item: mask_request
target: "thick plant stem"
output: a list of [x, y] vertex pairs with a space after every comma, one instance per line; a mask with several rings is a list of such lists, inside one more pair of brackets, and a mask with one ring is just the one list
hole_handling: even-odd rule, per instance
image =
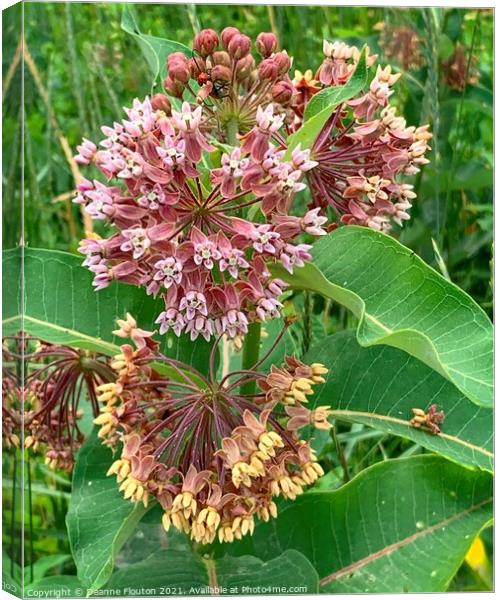
[[[249, 325], [247, 334], [246, 334], [243, 347], [242, 366], [243, 371], [250, 369], [258, 362], [259, 356], [260, 344], [261, 326], [259, 322], [254, 322]], [[235, 146], [238, 145], [238, 141], [237, 136], [239, 128], [239, 123], [237, 118], [233, 118], [226, 123], [226, 134], [228, 143]], [[240, 394], [251, 394], [256, 392], [256, 385], [253, 380], [242, 385], [240, 389]]]
[[[260, 322], [254, 322], [249, 325], [243, 346], [242, 367], [243, 370], [249, 370], [258, 362], [260, 346], [261, 325]], [[241, 394], [250, 394], [255, 393], [256, 387], [256, 381], [251, 381], [242, 385], [240, 391]]]

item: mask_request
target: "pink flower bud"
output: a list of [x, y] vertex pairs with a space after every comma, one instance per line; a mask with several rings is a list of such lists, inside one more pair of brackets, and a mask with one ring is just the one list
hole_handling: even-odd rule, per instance
[[272, 95], [274, 101], [280, 104], [285, 105], [289, 103], [294, 95], [295, 89], [291, 81], [281, 80], [276, 82], [273, 86], [271, 91]]
[[236, 73], [238, 81], [242, 81], [248, 78], [252, 73], [255, 67], [255, 60], [251, 54], [247, 54], [245, 57], [238, 60], [236, 66]]
[[214, 30], [210, 29], [204, 29], [197, 34], [194, 39], [193, 43], [193, 47], [197, 53], [199, 53], [201, 57], [205, 57], [212, 54], [219, 45], [219, 38], [217, 34]]
[[256, 40], [256, 48], [259, 54], [265, 58], [267, 58], [276, 51], [278, 42], [275, 34], [266, 32], [261, 32], [258, 36]]
[[291, 59], [286, 51], [282, 51], [273, 55], [273, 59], [278, 69], [279, 75], [283, 75], [287, 74], [291, 67]]
[[182, 52], [176, 52], [169, 55], [167, 59], [167, 63], [168, 73], [170, 77], [174, 80], [179, 81], [185, 84], [189, 81], [191, 74], [189, 62], [187, 58]]
[[191, 74], [194, 79], [198, 79], [198, 76], [202, 73], [206, 72], [206, 61], [202, 58], [198, 56], [189, 60], [189, 65], [191, 72]]
[[231, 79], [231, 70], [229, 67], [222, 65], [217, 65], [213, 67], [211, 73], [211, 77], [212, 81], [220, 81], [229, 82]]
[[183, 83], [179, 81], [175, 81], [168, 76], [163, 83], [164, 88], [169, 95], [179, 98], [183, 98], [182, 97], [185, 87]]
[[165, 94], [158, 93], [151, 97], [151, 105], [154, 110], [162, 110], [165, 114], [170, 115], [171, 113], [171, 104], [169, 99]]
[[222, 31], [221, 36], [222, 42], [225, 48], [227, 49], [230, 41], [234, 35], [239, 34], [240, 34], [240, 32], [237, 28], [233, 27], [227, 27]]
[[211, 58], [213, 65], [223, 65], [227, 67], [231, 67], [231, 59], [229, 55], [226, 51], [218, 51], [214, 52]]
[[260, 79], [271, 80], [276, 80], [278, 77], [278, 67], [273, 58], [266, 58], [260, 62], [258, 67], [258, 71]]
[[231, 57], [238, 59], [245, 57], [249, 53], [251, 45], [251, 41], [249, 37], [243, 34], [235, 34], [231, 39], [228, 45], [228, 51]]

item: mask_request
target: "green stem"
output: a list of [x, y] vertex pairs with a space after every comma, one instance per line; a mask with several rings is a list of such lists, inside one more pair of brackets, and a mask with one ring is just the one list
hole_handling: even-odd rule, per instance
[[339, 460], [343, 473], [343, 479], [344, 483], [348, 483], [350, 480], [349, 470], [346, 458], [344, 452], [344, 450], [338, 439], [337, 434], [336, 424], [334, 424], [330, 430], [331, 436], [336, 448], [338, 454]]
[[[258, 362], [260, 346], [261, 326], [260, 322], [252, 322], [248, 328], [248, 332], [245, 337], [243, 348], [242, 365], [242, 370], [249, 370]], [[250, 394], [255, 393], [256, 387], [256, 381], [251, 381], [242, 385], [240, 389], [240, 394]]]
[[[254, 322], [249, 325], [248, 332], [245, 337], [243, 348], [242, 365], [242, 369], [246, 370], [250, 369], [258, 362], [260, 346], [261, 326], [259, 322]], [[228, 143], [235, 146], [238, 145], [237, 135], [239, 130], [239, 120], [234, 117], [226, 123], [226, 134]], [[240, 389], [241, 394], [251, 394], [256, 392], [256, 385], [255, 381], [251, 381], [242, 385]]]

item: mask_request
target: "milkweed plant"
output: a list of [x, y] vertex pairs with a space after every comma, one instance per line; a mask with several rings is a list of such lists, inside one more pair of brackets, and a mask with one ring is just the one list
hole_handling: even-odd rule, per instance
[[[451, 523], [457, 518], [468, 535], [477, 534], [485, 522], [489, 440], [476, 419], [490, 411], [484, 360], [486, 317], [471, 299], [395, 240], [417, 201], [413, 179], [429, 161], [432, 136], [429, 124], [408, 124], [396, 106], [400, 71], [381, 61], [368, 49], [326, 39], [318, 50], [319, 63], [297, 71], [291, 52], [279, 48], [276, 35], [262, 31], [254, 40], [231, 25], [220, 32], [205, 28], [195, 35], [190, 49], [179, 44], [159, 57], [166, 63], [163, 91], [132, 99], [121, 118], [101, 126], [101, 139], [83, 139], [74, 158], [87, 177], [79, 179], [74, 203], [95, 222], [77, 248], [90, 274], [87, 291], [98, 303], [117, 288], [124, 311], [114, 315], [113, 336], [122, 343], [116, 350], [82, 347], [25, 333], [4, 341], [4, 359], [14, 364], [24, 350], [29, 362], [23, 390], [14, 369], [4, 376], [4, 443], [19, 446], [21, 421], [25, 429], [24, 444], [29, 453], [42, 453], [49, 468], [78, 472], [79, 457], [90, 442], [107, 458], [100, 477], [121, 510], [154, 511], [168, 536], [181, 534], [204, 553], [217, 546], [216, 558], [254, 535], [256, 557], [259, 539], [271, 539], [302, 554], [319, 577], [318, 591], [367, 591], [348, 578], [364, 560], [377, 573], [376, 553], [391, 554], [399, 568], [411, 572], [413, 558], [399, 549], [426, 535], [440, 535], [437, 523]], [[420, 454], [372, 466], [344, 486], [324, 449], [328, 444], [347, 483], [349, 475], [336, 424], [348, 422], [412, 440]], [[325, 299], [354, 311], [357, 330], [315, 340], [309, 305]], [[404, 512], [409, 489], [399, 488], [401, 505], [385, 513], [384, 487], [398, 489], [398, 482], [421, 487], [425, 503], [440, 495], [447, 498], [440, 510], [410, 523]], [[334, 545], [350, 538], [342, 513], [357, 506], [359, 523], [388, 532], [380, 547], [353, 540], [352, 560]], [[421, 569], [438, 582], [452, 576], [429, 551]], [[87, 441], [81, 425], [84, 407], [89, 405], [97, 435]], [[324, 534], [333, 540], [320, 551], [327, 555], [319, 560], [313, 547]], [[143, 299], [129, 310], [129, 290]], [[384, 590], [402, 591], [397, 579]], [[426, 591], [426, 587], [410, 583], [410, 591]], [[432, 468], [442, 479], [425, 479]], [[145, 306], [154, 307], [147, 317], [140, 310]], [[362, 501], [373, 507], [364, 515]], [[307, 335], [306, 349], [298, 339]]]

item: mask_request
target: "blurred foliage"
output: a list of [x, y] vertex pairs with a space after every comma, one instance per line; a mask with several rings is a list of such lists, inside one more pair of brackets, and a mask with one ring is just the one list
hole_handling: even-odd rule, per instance
[[[399, 234], [399, 240], [469, 293], [487, 312], [492, 313], [493, 169], [493, 17], [492, 10], [311, 7], [307, 6], [164, 5], [133, 5], [141, 30], [146, 33], [190, 44], [194, 32], [205, 26], [220, 30], [229, 24], [238, 27], [253, 38], [261, 31], [275, 31], [282, 47], [294, 55], [295, 69], [317, 68], [322, 59], [322, 39], [340, 39], [360, 46], [365, 43], [385, 61], [404, 72], [392, 100], [411, 125], [431, 122], [434, 136], [431, 161], [414, 180], [417, 195], [411, 219]], [[16, 245], [20, 239], [22, 194], [24, 190], [24, 237], [30, 246], [75, 251], [84, 231], [78, 207], [71, 205], [74, 187], [73, 169], [62, 148], [65, 140], [73, 150], [82, 137], [99, 138], [99, 125], [121, 118], [121, 107], [130, 105], [132, 99], [151, 93], [151, 74], [134, 38], [121, 29], [121, 3], [25, 3], [24, 8], [26, 46], [33, 62], [24, 65], [24, 108], [20, 99], [23, 72], [15, 54], [19, 43], [20, 9], [3, 12], [4, 145], [3, 166], [4, 218], [4, 248]], [[340, 427], [316, 440], [323, 462], [331, 469], [321, 486], [336, 487], [371, 464], [392, 456], [407, 456], [423, 449], [408, 441], [355, 425]], [[69, 553], [64, 521], [69, 483], [64, 477], [49, 475], [43, 465], [33, 463], [28, 467], [32, 478], [27, 508], [33, 507], [26, 545], [28, 563], [48, 555]], [[323, 298], [306, 296], [288, 300], [288, 310], [305, 316], [296, 335], [306, 351], [310, 342], [352, 324], [352, 318], [343, 308], [334, 310]], [[4, 496], [4, 524], [4, 544], [10, 555], [20, 559], [20, 499], [16, 493], [11, 498]], [[491, 589], [491, 583], [465, 562], [451, 586], [453, 590]], [[21, 479], [20, 456], [16, 464], [5, 455], [4, 478], [19, 487]], [[399, 42], [407, 34], [415, 36], [415, 56], [407, 57]], [[22, 121], [24, 113], [25, 180], [21, 182]], [[74, 572], [70, 563], [54, 565], [49, 574]], [[483, 534], [487, 556], [492, 554], [491, 532]]]

